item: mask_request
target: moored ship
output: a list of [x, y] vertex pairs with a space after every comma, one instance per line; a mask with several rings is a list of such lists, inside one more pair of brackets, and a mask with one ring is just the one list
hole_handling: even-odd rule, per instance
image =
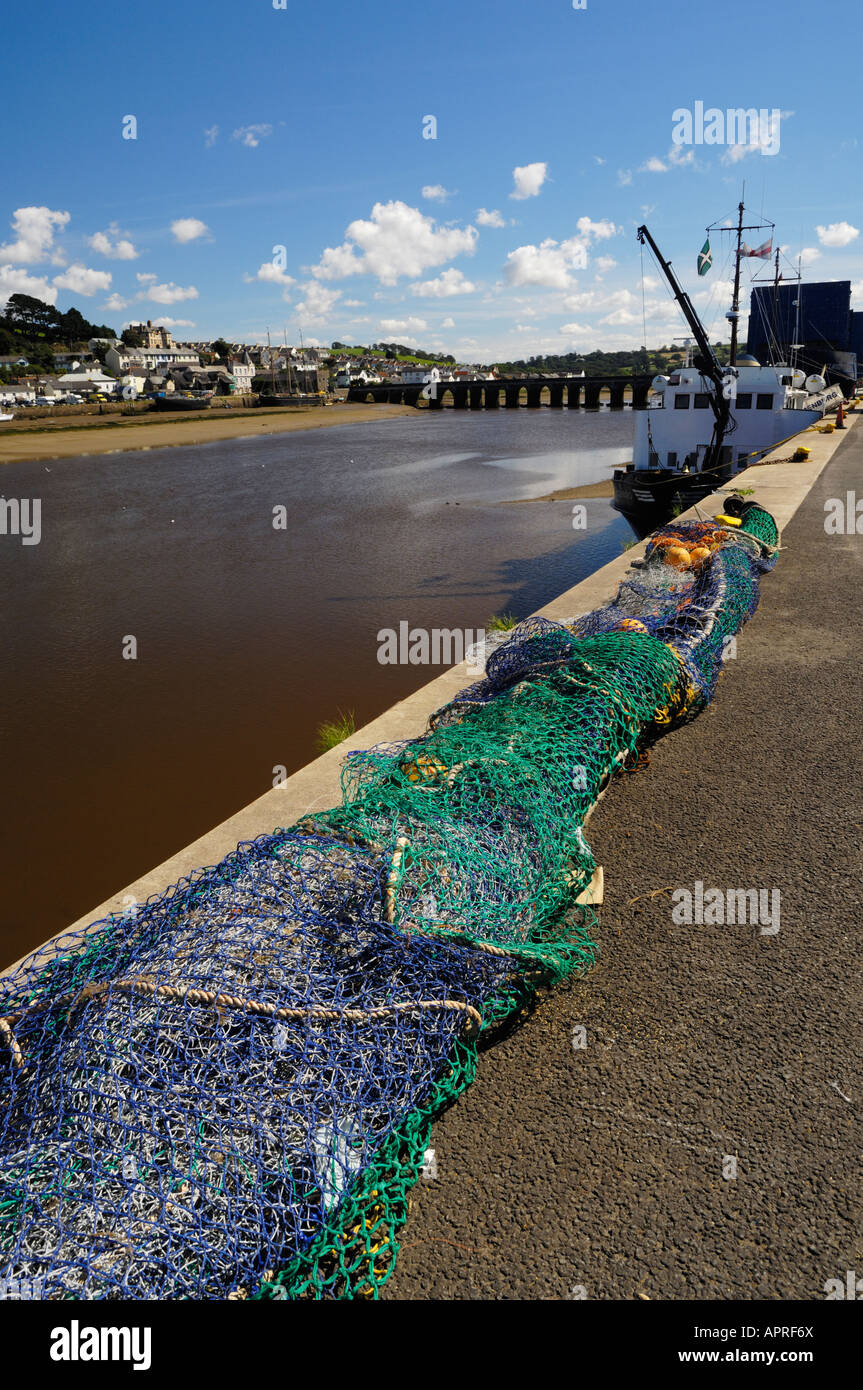
[[614, 507], [649, 529], [710, 493], [778, 445], [810, 426], [841, 404], [845, 394], [839, 382], [827, 383], [826, 372], [806, 372], [782, 360], [764, 365], [749, 353], [737, 353], [737, 331], [743, 203], [739, 208], [737, 261], [731, 319], [732, 333], [729, 365], [721, 365], [688, 295], [682, 289], [645, 225], [638, 229], [639, 240], [651, 247], [690, 328], [697, 351], [687, 348], [685, 365], [671, 375], [655, 377], [647, 409], [637, 413], [633, 462], [614, 473]]

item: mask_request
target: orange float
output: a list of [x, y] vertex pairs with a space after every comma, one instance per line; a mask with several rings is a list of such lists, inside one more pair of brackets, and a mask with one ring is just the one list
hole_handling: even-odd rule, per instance
[[664, 549], [663, 558], [664, 563], [669, 565], [679, 570], [688, 570], [690, 567], [690, 556], [688, 550], [683, 546], [674, 544]]

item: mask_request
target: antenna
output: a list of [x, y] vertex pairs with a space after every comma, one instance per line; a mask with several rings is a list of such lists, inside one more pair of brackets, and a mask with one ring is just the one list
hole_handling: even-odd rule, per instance
[[745, 180], [742, 186], [741, 200], [738, 206], [737, 228], [717, 222], [707, 228], [708, 237], [711, 231], [736, 231], [737, 240], [734, 275], [734, 283], [732, 305], [726, 316], [731, 325], [731, 335], [729, 365], [734, 366], [736, 362], [738, 339], [739, 306], [742, 242], [742, 231], [761, 231], [768, 227], [775, 233], [775, 224], [763, 218], [760, 223], [744, 226], [743, 222], [745, 190]]

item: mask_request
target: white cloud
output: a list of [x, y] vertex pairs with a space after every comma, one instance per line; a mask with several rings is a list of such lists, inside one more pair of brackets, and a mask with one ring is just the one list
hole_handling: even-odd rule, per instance
[[112, 223], [106, 232], [97, 232], [87, 239], [89, 246], [98, 253], [107, 257], [122, 260], [129, 260], [136, 259], [139, 254], [130, 240], [119, 236], [119, 229], [117, 223]]
[[358, 256], [355, 245], [345, 242], [341, 246], [325, 248], [319, 264], [311, 269], [311, 273], [318, 279], [335, 280], [362, 273], [366, 267], [362, 257]]
[[349, 308], [364, 307], [365, 302], [354, 299], [346, 299], [342, 302], [344, 307]]
[[262, 139], [270, 136], [273, 131], [272, 124], [259, 123], [237, 128], [233, 131], [232, 138], [239, 141], [246, 147], [257, 147]]
[[607, 162], [605, 158], [595, 155], [592, 157], [597, 165], [603, 165]]
[[658, 279], [646, 273], [642, 278], [641, 282], [645, 290], [649, 292], [659, 290], [660, 284]]
[[794, 115], [792, 111], [776, 111], [767, 115], [766, 119], [760, 117], [754, 135], [750, 126], [750, 139], [742, 143], [731, 145], [721, 158], [722, 164], [735, 164], [750, 154], [759, 153], [769, 156], [778, 153], [780, 145], [780, 124], [782, 119]]
[[820, 249], [812, 247], [802, 248], [800, 255], [801, 266], [808, 266], [821, 257]]
[[607, 256], [601, 256], [596, 259], [595, 266], [600, 274], [605, 274], [609, 270], [613, 268], [617, 265], [617, 261], [613, 257]]
[[206, 147], [210, 148], [215, 144], [219, 133], [219, 126], [215, 123], [213, 126], [204, 130], [205, 142]]
[[432, 298], [444, 298], [476, 292], [476, 285], [465, 278], [462, 271], [456, 268], [449, 268], [433, 279], [413, 284], [410, 288], [415, 295]]
[[614, 223], [606, 219], [594, 222], [589, 217], [583, 216], [578, 219], [576, 224], [579, 234], [588, 239], [592, 236], [598, 240], [607, 239], [616, 235], [619, 230]]
[[547, 162], [537, 162], [524, 166], [517, 166], [513, 171], [514, 191], [509, 195], [511, 199], [522, 200], [538, 195], [543, 184], [547, 180]]
[[455, 328], [455, 322], [451, 317], [447, 317], [442, 321], [441, 326], [442, 329], [451, 329]]
[[424, 185], [421, 191], [421, 196], [427, 200], [444, 202], [448, 199], [454, 196], [454, 191], [446, 189], [443, 185], [438, 184], [436, 185]]
[[632, 184], [632, 171], [630, 170], [619, 169], [617, 172], [617, 180], [618, 186], [623, 187], [628, 186]]
[[136, 276], [137, 281], [142, 284], [148, 284], [155, 283], [158, 277], [155, 273], [137, 273]]
[[319, 321], [326, 318], [336, 302], [340, 297], [341, 291], [328, 289], [324, 286], [314, 281], [309, 281], [302, 286], [304, 297], [296, 306], [296, 311], [299, 316], [312, 321]]
[[0, 265], [0, 304], [4, 305], [10, 295], [18, 293], [27, 294], [54, 305], [57, 298], [57, 289], [51, 286], [45, 278], [32, 276], [25, 270], [9, 265]]
[[394, 285], [401, 276], [413, 277], [460, 254], [471, 254], [479, 235], [474, 227], [436, 226], [434, 219], [398, 200], [374, 204], [370, 220], [357, 219], [347, 227], [345, 243], [338, 247], [325, 249], [320, 262], [311, 272], [317, 279], [334, 280], [360, 273], [374, 274], [383, 285]]
[[183, 288], [172, 282], [151, 285], [138, 296], [142, 299], [148, 299], [160, 304], [171, 304], [185, 300], [198, 298], [199, 291], [193, 286]]
[[656, 173], [667, 172], [669, 166], [661, 159], [656, 156], [652, 156], [645, 161], [639, 168], [639, 172], [649, 172]]
[[491, 210], [480, 208], [476, 214], [476, 220], [479, 225], [497, 228], [502, 228], [506, 225], [505, 220], [499, 211], [495, 209]]
[[44, 206], [30, 206], [17, 209], [13, 214], [11, 225], [18, 240], [0, 246], [0, 260], [6, 262], [37, 263], [50, 259], [54, 241], [55, 230], [64, 228], [70, 220], [71, 213], [52, 210]]
[[515, 286], [537, 285], [560, 289], [567, 288], [572, 282], [570, 273], [571, 269], [584, 269], [587, 264], [587, 252], [584, 243], [575, 237], [560, 244], [549, 238], [538, 245], [524, 245], [509, 253], [503, 270], [504, 278], [508, 284]]
[[566, 310], [578, 311], [593, 308], [596, 303], [601, 297], [597, 291], [585, 291], [571, 294], [565, 297], [562, 301], [562, 305]]
[[67, 290], [80, 295], [89, 296], [99, 291], [110, 289], [112, 277], [109, 272], [93, 270], [80, 263], [75, 263], [67, 268], [63, 273], [54, 277], [53, 284], [59, 289]]
[[720, 305], [724, 307], [733, 297], [733, 280], [714, 280], [709, 288], [695, 291], [691, 297], [694, 304], [707, 307]]
[[573, 322], [560, 326], [559, 333], [567, 335], [583, 335], [591, 333], [592, 329], [589, 326]]
[[613, 326], [619, 326], [633, 324], [641, 321], [641, 316], [634, 312], [624, 308], [620, 308], [607, 315], [600, 319], [601, 323]]
[[[629, 322], [640, 316], [634, 312], [637, 305], [637, 297], [627, 289], [613, 291], [591, 290], [577, 293], [566, 296], [562, 302], [564, 308], [578, 312], [586, 309], [595, 312], [606, 310], [612, 315], [633, 313], [634, 317], [630, 320], [604, 319], [600, 322], [612, 321]], [[646, 305], [645, 308], [652, 311], [653, 305]]]
[[181, 218], [171, 222], [171, 232], [177, 242], [183, 244], [193, 241], [205, 235], [210, 235], [210, 230], [204, 222], [196, 218]]
[[285, 287], [295, 284], [295, 279], [282, 269], [269, 261], [263, 263], [259, 268], [254, 277], [245, 276], [247, 283], [256, 280], [278, 284]]
[[378, 326], [383, 333], [396, 334], [409, 333], [414, 334], [424, 332], [429, 328], [426, 321], [417, 317], [410, 316], [403, 319], [381, 319]]
[[859, 230], [846, 221], [825, 225], [817, 225], [816, 230], [820, 244], [829, 247], [844, 247], [854, 240], [859, 236]]
[[125, 300], [119, 293], [114, 293], [109, 296], [107, 301], [102, 305], [102, 309], [111, 312], [119, 312], [128, 307], [130, 301]]
[[158, 326], [162, 326], [167, 328], [186, 327], [190, 327], [195, 326], [195, 322], [187, 319], [176, 319], [165, 316], [159, 316], [158, 322]]

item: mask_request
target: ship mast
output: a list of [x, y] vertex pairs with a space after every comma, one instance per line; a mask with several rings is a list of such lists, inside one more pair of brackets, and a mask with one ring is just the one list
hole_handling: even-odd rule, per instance
[[741, 270], [741, 257], [744, 203], [741, 198], [738, 209], [737, 244], [736, 249], [734, 283], [732, 306], [729, 316], [731, 324], [730, 352], [729, 363], [732, 367], [736, 364], [738, 337], [739, 303]]
[[[763, 221], [759, 224], [743, 225], [745, 189], [744, 183], [742, 198], [738, 206], [738, 220], [736, 228], [736, 245], [732, 305], [726, 316], [730, 324], [730, 347], [729, 366], [735, 366], [738, 352], [738, 336], [741, 266], [743, 251], [742, 232], [747, 231], [763, 231], [766, 226], [774, 230], [774, 224]], [[716, 223], [707, 229], [708, 234], [714, 230], [731, 230], [729, 226]]]
[[673, 294], [694, 336], [699, 352], [693, 364], [700, 374], [712, 382], [714, 389], [710, 394], [710, 403], [715, 417], [713, 438], [704, 464], [704, 470], [719, 465], [723, 439], [729, 428], [730, 414], [730, 402], [724, 394], [725, 379], [722, 368], [710, 343], [706, 332], [688, 296], [679, 284], [669, 262], [664, 259], [646, 225], [641, 225], [637, 231], [637, 236], [642, 245], [646, 241], [668, 281]]
[[291, 378], [290, 353], [287, 342], [286, 325], [283, 325], [283, 333], [285, 349], [285, 356], [288, 387], [288, 391], [289, 395], [293, 394], [293, 388]]
[[780, 252], [778, 246], [775, 253], [775, 266], [773, 296], [772, 307], [772, 341], [775, 345], [777, 341], [778, 299], [778, 289], [780, 277], [779, 263], [780, 257]]
[[270, 367], [271, 381], [271, 394], [275, 397], [275, 370], [272, 357], [272, 349], [271, 345], [270, 332], [268, 327], [267, 331], [268, 353], [268, 362]]

